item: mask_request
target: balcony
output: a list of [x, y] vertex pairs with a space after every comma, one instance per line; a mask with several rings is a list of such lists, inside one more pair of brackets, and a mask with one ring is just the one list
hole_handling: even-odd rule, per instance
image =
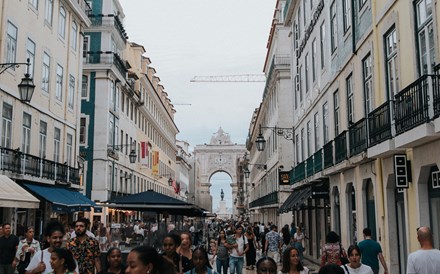
[[401, 91], [395, 95], [395, 102], [394, 109], [396, 133], [398, 135], [429, 121], [428, 110], [428, 80], [434, 77], [440, 77], [440, 76], [430, 75], [424, 75]]
[[390, 101], [389, 100], [368, 114], [368, 125], [369, 147], [376, 145], [388, 139], [392, 138], [391, 124]]
[[96, 52], [90, 51], [84, 53], [84, 60], [85, 64], [90, 64], [109, 65], [113, 65], [120, 73], [123, 78], [127, 78], [126, 77], [127, 70], [124, 62], [119, 55], [113, 52], [109, 51], [98, 51]]
[[278, 204], [278, 192], [272, 192], [251, 202], [249, 205], [249, 208], [260, 207], [270, 205], [274, 205]]
[[334, 139], [335, 145], [335, 164], [337, 164], [347, 159], [347, 131], [345, 130]]
[[304, 179], [305, 179], [305, 161], [304, 161], [300, 163], [294, 168], [294, 175], [292, 184], [296, 183]]
[[354, 156], [366, 150], [367, 148], [367, 142], [368, 138], [367, 131], [367, 121], [364, 117], [357, 122], [349, 127], [349, 141], [350, 153], [350, 157]]
[[0, 170], [10, 172], [16, 175], [27, 176], [37, 178], [52, 180], [79, 185], [80, 183], [79, 169], [74, 168], [67, 165], [54, 162], [32, 155], [23, 153], [18, 150], [14, 150], [6, 148], [0, 148]]
[[106, 14], [90, 14], [89, 17], [91, 21], [92, 26], [95, 27], [107, 27], [114, 28], [117, 32], [123, 41], [126, 42], [128, 38], [128, 36], [123, 25], [118, 16], [116, 16], [112, 14], [104, 15]]
[[333, 141], [331, 141], [324, 145], [324, 156], [323, 154], [324, 160], [324, 168], [328, 168], [334, 165], [333, 156]]
[[314, 170], [314, 174], [315, 173], [322, 171], [323, 167], [323, 149], [320, 149], [316, 151], [313, 156], [314, 160], [314, 164], [313, 166]]
[[314, 160], [313, 155], [309, 157], [306, 161], [306, 177], [310, 177], [311, 176], [314, 174]]

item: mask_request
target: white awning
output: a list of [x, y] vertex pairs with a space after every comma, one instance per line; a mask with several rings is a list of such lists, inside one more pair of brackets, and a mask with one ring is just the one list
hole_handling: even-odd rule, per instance
[[0, 207], [21, 208], [38, 208], [40, 201], [15, 182], [8, 177], [4, 175], [0, 175]]

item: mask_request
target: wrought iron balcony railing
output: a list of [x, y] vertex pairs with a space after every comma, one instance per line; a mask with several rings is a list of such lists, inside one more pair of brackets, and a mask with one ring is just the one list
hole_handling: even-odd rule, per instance
[[335, 138], [334, 140], [335, 144], [335, 164], [337, 164], [347, 159], [347, 131], [345, 130], [336, 137]]
[[387, 101], [371, 112], [369, 113], [368, 118], [368, 125], [369, 147], [373, 146], [386, 140], [392, 138], [391, 123], [391, 115], [390, 111], [392, 102], [391, 101]]
[[367, 120], [364, 118], [360, 119], [360, 120], [349, 127], [349, 141], [350, 153], [350, 157], [358, 154], [367, 149], [367, 142], [368, 138], [367, 131]]
[[401, 91], [395, 95], [395, 101], [394, 110], [395, 120], [396, 134], [400, 134], [426, 122], [429, 120], [428, 111], [428, 79], [429, 75], [424, 75]]
[[32, 155], [23, 153], [18, 150], [14, 150], [2, 147], [0, 150], [0, 170], [7, 171], [20, 175], [26, 175], [28, 176], [53, 180], [79, 185], [80, 181], [79, 169], [74, 168], [67, 165], [54, 162]]
[[328, 168], [332, 166], [333, 166], [334, 162], [333, 155], [333, 141], [331, 141], [324, 145], [324, 156], [323, 154], [324, 160], [324, 168]]
[[124, 42], [125, 41], [129, 38], [124, 28], [122, 23], [119, 18], [119, 17], [112, 14], [104, 15], [106, 14], [89, 14], [89, 17], [92, 23], [92, 26], [114, 27]]
[[313, 155], [309, 157], [306, 161], [306, 177], [310, 177], [311, 176], [314, 174], [314, 160]]
[[323, 149], [321, 148], [315, 152], [313, 156], [314, 160], [314, 173], [316, 173], [322, 171], [323, 167]]
[[250, 208], [277, 204], [278, 202], [278, 192], [272, 192], [251, 202], [249, 205]]
[[114, 65], [124, 78], [126, 77], [127, 69], [125, 63], [118, 54], [110, 51], [89, 51], [84, 53], [84, 60], [86, 64], [103, 64]]

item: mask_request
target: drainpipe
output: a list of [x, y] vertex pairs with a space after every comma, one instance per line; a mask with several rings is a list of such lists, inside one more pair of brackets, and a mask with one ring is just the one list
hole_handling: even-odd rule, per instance
[[353, 54], [357, 54], [355, 36], [355, 13], [354, 8], [355, 0], [351, 0], [351, 19], [352, 33], [351, 38], [352, 36], [352, 52]]

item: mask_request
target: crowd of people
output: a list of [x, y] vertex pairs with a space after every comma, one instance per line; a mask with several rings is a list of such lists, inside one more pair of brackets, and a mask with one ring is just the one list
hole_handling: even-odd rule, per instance
[[[119, 246], [112, 244], [110, 231], [100, 223], [94, 231], [96, 236], [91, 232], [90, 221], [82, 217], [74, 222], [73, 231], [66, 230], [60, 222], [55, 220], [48, 222], [44, 229], [44, 240], [41, 244], [34, 237], [34, 228], [29, 226], [21, 240], [11, 233], [11, 225], [7, 223], [2, 226], [0, 241], [0, 274], [53, 274], [106, 274], [110, 273], [117, 274], [157, 274], [161, 273], [170, 274], [178, 273], [195, 274], [242, 274], [244, 269], [255, 270], [259, 274], [307, 274], [311, 272], [305, 264], [303, 239], [307, 239], [301, 226], [285, 225], [279, 233], [276, 224], [263, 225], [259, 223], [249, 224], [238, 222], [213, 222], [209, 228], [209, 244], [201, 245], [194, 244], [195, 229], [191, 225], [187, 226], [187, 231], [176, 231], [174, 225], [168, 225], [166, 233], [161, 240], [160, 246], [153, 246], [141, 241], [129, 251], [126, 262], [123, 259], [123, 253]], [[377, 274], [381, 263], [384, 274], [388, 274], [388, 268], [379, 243], [372, 239], [372, 231], [366, 227], [363, 231], [364, 240], [345, 249], [340, 241], [339, 235], [333, 231], [329, 232], [323, 245], [319, 273], [324, 274], [342, 273]], [[429, 227], [420, 227], [416, 233], [421, 249], [408, 256], [407, 274], [425, 274], [440, 273], [440, 251], [433, 248], [433, 237]], [[134, 222], [132, 239], [142, 227], [142, 222]], [[101, 263], [101, 252], [105, 253], [104, 259]]]

